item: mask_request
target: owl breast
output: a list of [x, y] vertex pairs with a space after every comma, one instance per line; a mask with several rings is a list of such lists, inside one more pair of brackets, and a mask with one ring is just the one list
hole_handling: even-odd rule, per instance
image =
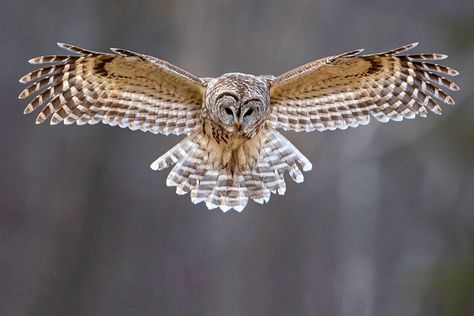
[[204, 119], [205, 115], [203, 112], [203, 123], [202, 130], [208, 141], [209, 162], [217, 169], [224, 169], [228, 170], [233, 174], [252, 169], [256, 164], [260, 154], [262, 144], [261, 142], [260, 131], [264, 124], [263, 122], [257, 126], [252, 131], [245, 133], [242, 131], [229, 131], [221, 127], [218, 123], [214, 122], [210, 119]]

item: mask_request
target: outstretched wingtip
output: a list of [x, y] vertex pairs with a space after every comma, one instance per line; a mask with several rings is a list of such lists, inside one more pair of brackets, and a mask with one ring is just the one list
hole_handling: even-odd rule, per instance
[[85, 55], [96, 54], [99, 52], [96, 52], [86, 49], [70, 44], [65, 43], [57, 42], [57, 46], [63, 49], [80, 54], [81, 55]]
[[[448, 69], [448, 74], [452, 76], [457, 76], [459, 75], [459, 71], [455, 69], [451, 68]], [[456, 89], [459, 90], [459, 89], [460, 88]]]
[[395, 48], [381, 53], [378, 54], [380, 55], [390, 55], [402, 53], [412, 49], [416, 47], [419, 43], [420, 42], [412, 42], [414, 43], [407, 44], [400, 47]]
[[349, 57], [356, 56], [362, 53], [365, 49], [361, 48], [361, 49], [352, 50], [352, 51], [345, 52], [337, 56], [338, 57]]
[[400, 47], [395, 50], [405, 51], [410, 50], [418, 46], [419, 42], [413, 42], [408, 44], [407, 44]]
[[127, 50], [119, 48], [110, 48], [111, 51], [121, 56], [138, 56], [139, 54], [132, 51]]
[[66, 50], [76, 52], [80, 52], [84, 50], [80, 48], [71, 44], [59, 42], [56, 42], [57, 46], [61, 48]]
[[40, 63], [39, 61], [40, 57], [34, 57], [36, 58], [32, 58], [28, 60], [28, 63], [31, 64], [36, 64]]
[[18, 99], [25, 99], [30, 93], [28, 88], [24, 89], [18, 96]]

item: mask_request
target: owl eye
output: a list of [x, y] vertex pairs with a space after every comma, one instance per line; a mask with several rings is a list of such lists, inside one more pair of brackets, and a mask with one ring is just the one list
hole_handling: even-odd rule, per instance
[[233, 115], [233, 111], [228, 107], [225, 107], [224, 109], [226, 113], [226, 114], [231, 115]]
[[249, 116], [255, 111], [253, 110], [255, 109], [251, 108], [249, 109], [244, 113], [244, 117]]
[[227, 93], [225, 93], [217, 97], [216, 102], [217, 107], [222, 114], [225, 118], [225, 120], [231, 120], [234, 116], [234, 110], [232, 110], [236, 107], [237, 103], [237, 99], [234, 95]]

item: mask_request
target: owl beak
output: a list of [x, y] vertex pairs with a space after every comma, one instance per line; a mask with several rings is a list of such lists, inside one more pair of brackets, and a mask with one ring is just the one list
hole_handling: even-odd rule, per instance
[[237, 122], [235, 125], [236, 129], [239, 130], [241, 129], [241, 125], [240, 122]]

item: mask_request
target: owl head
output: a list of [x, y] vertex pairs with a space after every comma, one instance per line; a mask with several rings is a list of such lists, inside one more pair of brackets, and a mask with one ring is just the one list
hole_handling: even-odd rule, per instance
[[243, 134], [250, 134], [265, 121], [269, 111], [269, 103], [270, 101], [267, 82], [262, 77], [238, 73], [228, 73], [220, 77], [210, 80], [207, 86], [204, 105], [208, 112], [211, 119], [220, 125], [229, 132], [240, 132]]

